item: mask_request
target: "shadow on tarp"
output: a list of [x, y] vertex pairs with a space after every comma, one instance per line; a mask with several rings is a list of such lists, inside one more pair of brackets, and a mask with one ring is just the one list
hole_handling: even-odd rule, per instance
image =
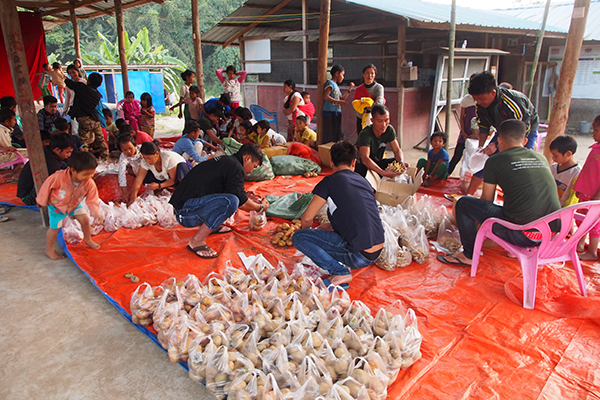
[[[572, 399], [595, 398], [600, 391], [600, 372], [596, 366], [600, 355], [600, 337], [597, 323], [600, 306], [600, 263], [582, 263], [589, 297], [584, 298], [579, 295], [574, 270], [569, 262], [561, 270], [547, 267], [540, 270], [535, 310], [528, 310], [510, 300], [505, 293], [505, 283], [522, 280], [519, 261], [506, 258], [501, 248], [485, 249], [476, 277], [471, 278], [469, 268], [442, 265], [432, 255], [427, 263], [420, 265], [415, 263], [392, 272], [383, 271], [373, 266], [353, 271], [353, 280], [348, 293], [353, 300], [361, 300], [370, 307], [373, 313], [399, 299], [416, 313], [423, 338], [422, 349], [423, 358], [408, 369], [400, 372], [396, 381], [387, 389], [391, 399], [408, 398], [426, 399], [475, 398], [529, 399], [548, 398]], [[270, 217], [263, 231], [254, 232], [248, 231], [248, 212], [237, 211], [234, 233], [209, 236], [208, 244], [220, 254], [217, 259], [203, 261], [185, 248], [195, 229], [178, 228], [168, 229], [156, 226], [133, 230], [121, 229], [113, 233], [103, 232], [94, 239], [103, 246], [100, 250], [92, 250], [83, 244], [63, 246], [74, 263], [83, 270], [93, 283], [126, 318], [130, 320], [130, 296], [139, 284], [123, 277], [128, 271], [154, 286], [172, 276], [182, 280], [189, 272], [203, 279], [210, 271], [223, 272], [228, 259], [236, 268], [242, 265], [237, 253], [243, 251], [247, 255], [262, 253], [272, 264], [281, 261], [290, 268], [298, 259], [293, 248], [275, 248], [269, 241], [280, 219]], [[261, 195], [311, 191], [320, 178], [301, 178], [285, 179], [278, 177], [273, 181], [249, 183], [245, 186]], [[152, 329], [137, 328], [156, 342]]]

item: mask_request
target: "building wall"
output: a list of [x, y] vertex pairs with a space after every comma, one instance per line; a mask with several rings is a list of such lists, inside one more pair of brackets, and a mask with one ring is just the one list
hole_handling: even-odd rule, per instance
[[[303, 80], [303, 65], [302, 61], [277, 61], [271, 63], [271, 74], [259, 74], [259, 81], [264, 82], [278, 82], [282, 83], [289, 79], [291, 79], [300, 84]], [[289, 59], [302, 58], [302, 43], [295, 42], [279, 41], [271, 40], [271, 58], [276, 59]]]

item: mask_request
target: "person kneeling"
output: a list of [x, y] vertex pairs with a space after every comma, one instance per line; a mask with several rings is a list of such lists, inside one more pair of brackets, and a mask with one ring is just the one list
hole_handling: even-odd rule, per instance
[[268, 209], [269, 204], [265, 199], [260, 204], [248, 198], [244, 188], [244, 177], [262, 163], [263, 154], [258, 145], [250, 143], [243, 145], [235, 155], [216, 157], [199, 164], [190, 171], [180, 183], [169, 201], [173, 205], [176, 219], [185, 228], [199, 227], [198, 231], [189, 241], [187, 249], [201, 258], [217, 258], [217, 253], [206, 244], [207, 237], [212, 233], [225, 233], [233, 231], [230, 227], [221, 226], [225, 221], [235, 213], [238, 208], [245, 211], [256, 211], [261, 212]]
[[[313, 190], [314, 197], [301, 217], [302, 229], [295, 232], [292, 238], [293, 245], [319, 266], [330, 273], [330, 278], [323, 280], [327, 286], [334, 285], [346, 288], [352, 279], [351, 269], [363, 268], [374, 263], [381, 253], [384, 243], [384, 232], [373, 190], [367, 180], [354, 171], [359, 154], [357, 148], [347, 140], [333, 144], [330, 150], [333, 174], [324, 178]], [[330, 224], [323, 224], [317, 229], [308, 229], [312, 226], [314, 217], [327, 203]]]

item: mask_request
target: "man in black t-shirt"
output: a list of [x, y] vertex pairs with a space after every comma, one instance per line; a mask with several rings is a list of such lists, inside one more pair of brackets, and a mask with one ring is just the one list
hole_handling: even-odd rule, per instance
[[[526, 124], [518, 120], [508, 120], [501, 123], [498, 128], [498, 148], [500, 152], [490, 157], [485, 164], [483, 192], [480, 199], [469, 196], [461, 197], [455, 205], [456, 220], [464, 251], [450, 255], [438, 255], [438, 260], [447, 264], [470, 266], [479, 225], [489, 218], [495, 217], [519, 225], [524, 225], [560, 209], [560, 205], [555, 183], [545, 158], [540, 154], [524, 147], [526, 140]], [[517, 246], [524, 247], [534, 246], [538, 243], [531, 240], [521, 231], [512, 230], [495, 223], [491, 231], [499, 237]], [[497, 185], [502, 189], [504, 204], [500, 206], [493, 204]], [[551, 229], [557, 230], [561, 228], [551, 223]]]
[[[331, 276], [323, 281], [327, 286], [334, 285], [346, 288], [352, 279], [351, 269], [363, 268], [373, 263], [380, 255], [384, 242], [384, 231], [371, 185], [354, 170], [358, 156], [358, 150], [351, 142], [343, 141], [333, 145], [330, 150], [333, 174], [324, 178], [313, 190], [314, 197], [301, 217], [302, 229], [294, 233], [292, 240], [295, 247], [307, 256], [320, 267], [328, 271]], [[309, 229], [312, 225], [314, 217], [324, 205], [328, 206], [328, 215], [330, 223], [321, 225], [318, 229]]]
[[259, 147], [255, 144], [244, 144], [235, 155], [216, 157], [201, 163], [194, 167], [179, 183], [169, 202], [174, 206], [176, 219], [183, 226], [188, 228], [199, 227], [197, 232], [190, 240], [186, 248], [201, 258], [217, 258], [217, 253], [207, 245], [206, 238], [212, 233], [224, 233], [229, 232], [233, 229], [220, 225], [225, 221], [238, 209], [261, 212], [267, 210], [269, 203], [265, 200], [259, 203], [248, 198], [244, 188], [244, 177], [262, 163], [263, 155]]

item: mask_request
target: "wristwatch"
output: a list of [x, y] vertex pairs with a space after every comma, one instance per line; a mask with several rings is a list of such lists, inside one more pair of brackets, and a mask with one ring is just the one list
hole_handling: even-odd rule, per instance
[[158, 185], [158, 189], [161, 189], [161, 184], [159, 181]]

